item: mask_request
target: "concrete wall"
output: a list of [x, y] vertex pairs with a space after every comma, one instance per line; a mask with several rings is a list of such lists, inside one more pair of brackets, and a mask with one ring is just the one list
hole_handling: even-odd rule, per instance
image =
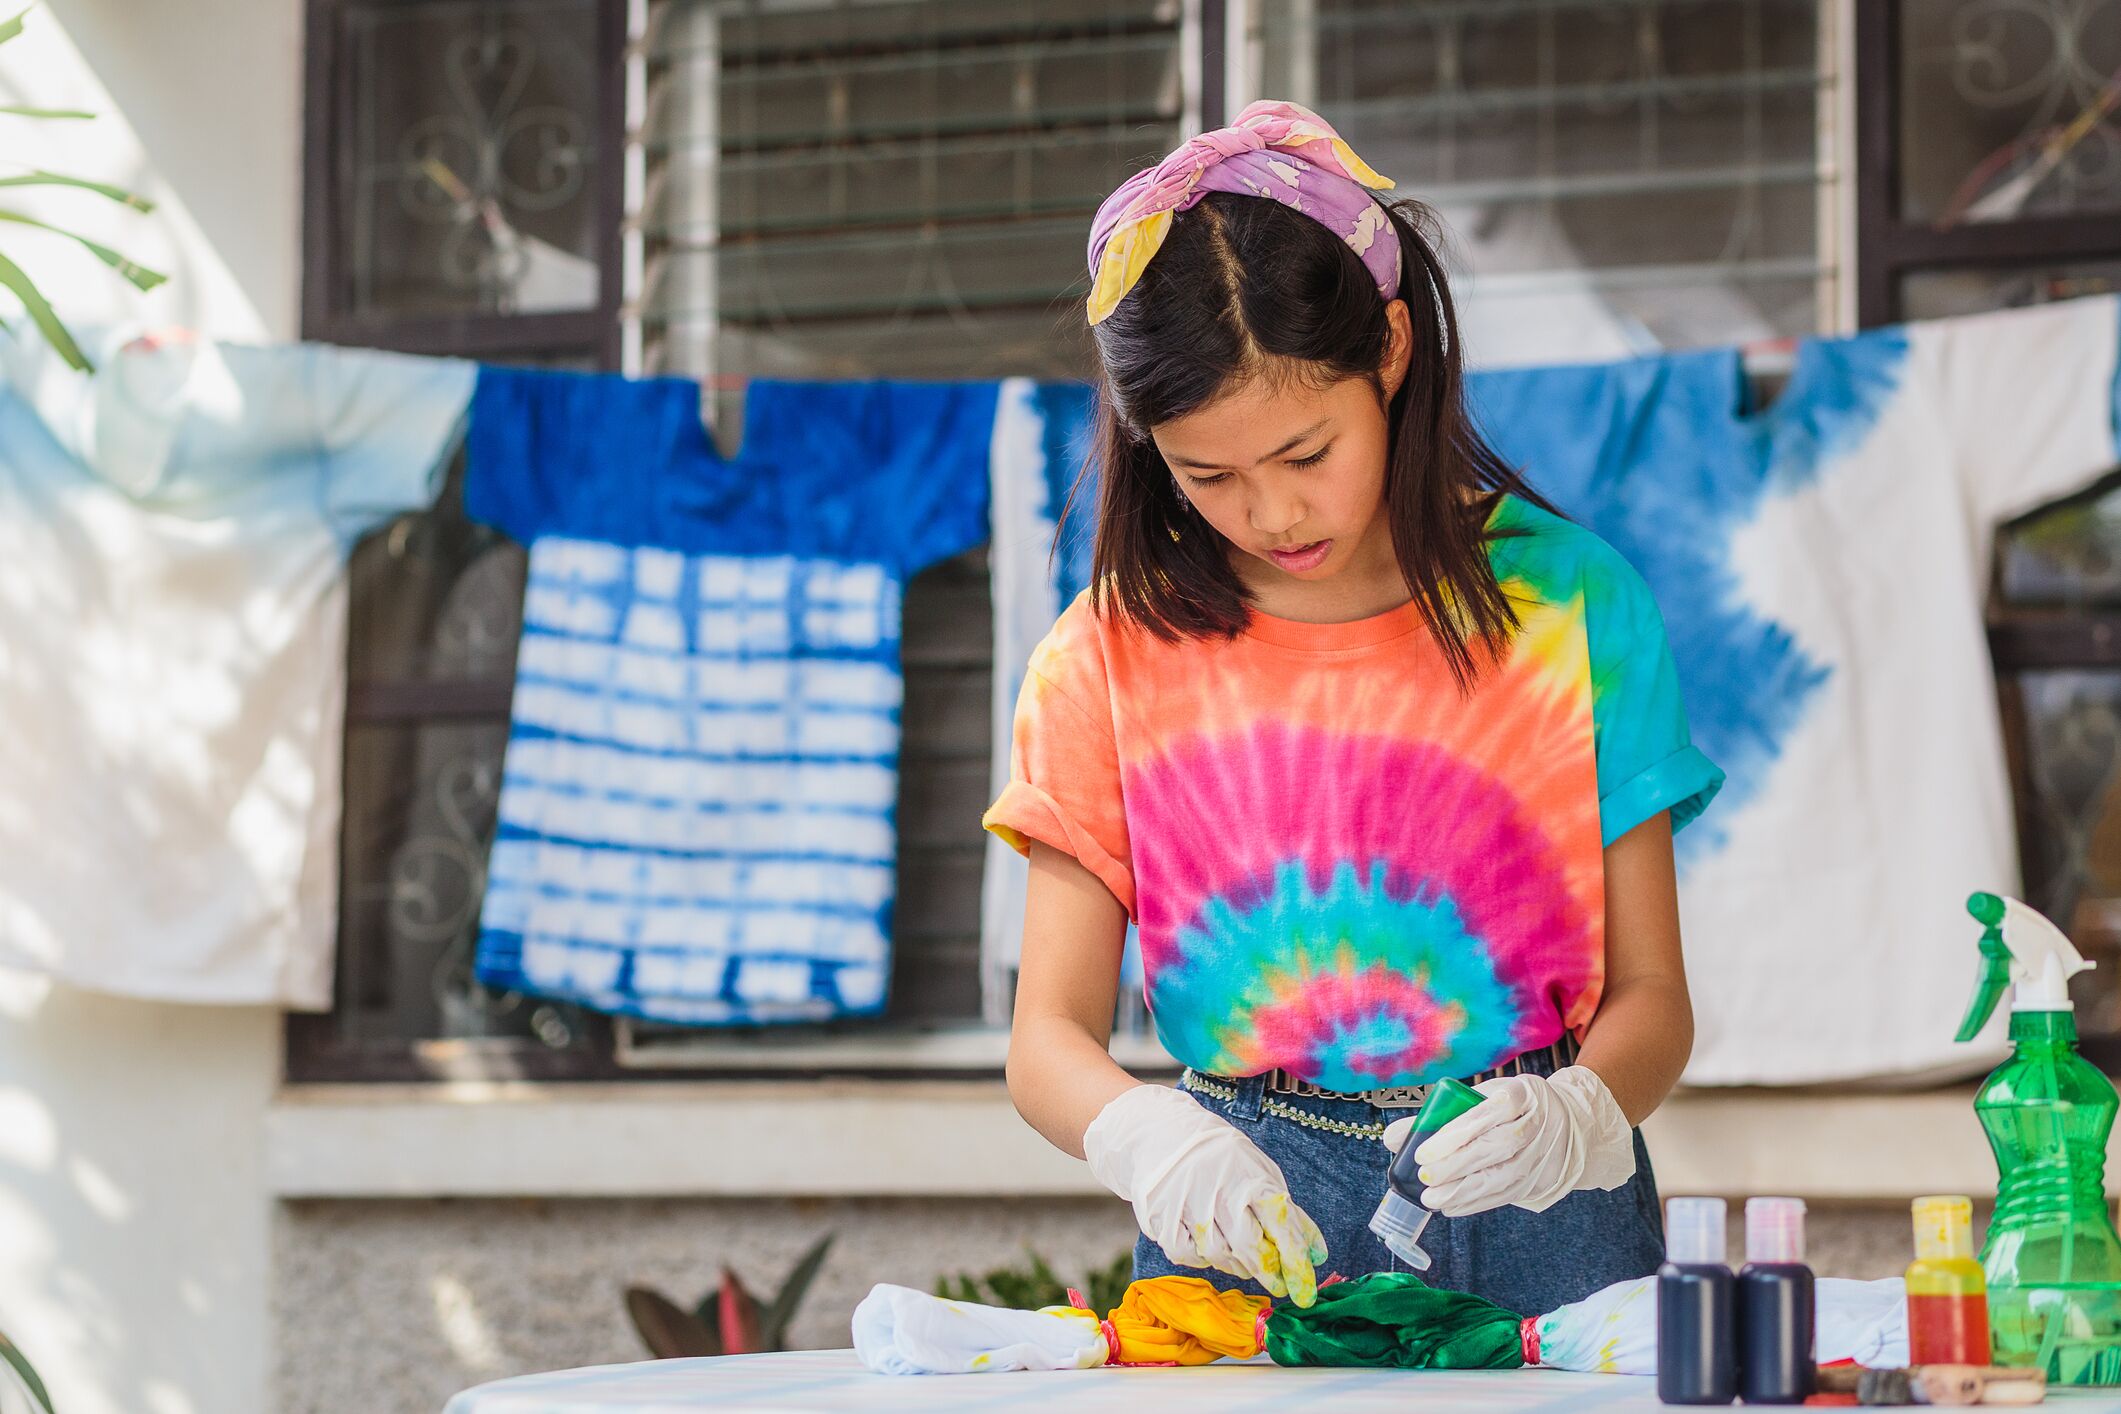
[[[435, 1410], [461, 1387], [511, 1374], [641, 1358], [644, 1353], [620, 1306], [624, 1286], [640, 1281], [688, 1304], [713, 1283], [722, 1263], [728, 1262], [754, 1291], [772, 1289], [802, 1250], [826, 1230], [838, 1233], [836, 1246], [793, 1332], [794, 1345], [809, 1348], [845, 1345], [852, 1307], [876, 1280], [926, 1287], [941, 1273], [991, 1268], [1029, 1244], [1071, 1279], [1127, 1247], [1131, 1215], [1115, 1201], [1019, 1201], [308, 1201], [283, 1205], [276, 1223], [277, 1407], [285, 1414], [372, 1414], [376, 1410]], [[1907, 1261], [1908, 1222], [1905, 1205], [1815, 1204], [1808, 1224], [1815, 1266], [1826, 1275], [1873, 1277], [1895, 1273]]]
[[[175, 1007], [118, 1001], [17, 978], [0, 979], [0, 1324], [35, 1360], [64, 1414], [262, 1414], [269, 1409], [268, 1203], [260, 1166], [260, 1122], [278, 1074], [278, 1014], [266, 1010]], [[57, 237], [11, 226], [0, 232], [0, 248], [28, 269], [62, 310], [93, 321], [137, 316], [232, 337], [292, 337], [298, 308], [300, 0], [49, 0], [29, 13], [27, 33], [0, 50], [0, 101], [92, 109], [105, 116], [84, 124], [0, 118], [0, 155], [10, 167], [37, 166], [126, 184], [157, 201], [159, 210], [143, 217], [81, 192], [7, 193], [7, 203], [84, 232], [173, 277], [146, 299], [89, 256]]]
[[833, 1200], [525, 1200], [310, 1201], [282, 1204], [275, 1226], [274, 1312], [280, 1334], [275, 1385], [281, 1414], [343, 1414], [435, 1410], [461, 1388], [510, 1374], [643, 1358], [646, 1353], [622, 1310], [622, 1292], [631, 1283], [650, 1285], [688, 1306], [716, 1282], [725, 1262], [762, 1298], [776, 1289], [789, 1267], [820, 1234], [836, 1233], [835, 1245], [791, 1335], [801, 1348], [845, 1346], [852, 1307], [879, 1280], [928, 1288], [942, 1274], [1009, 1265], [1027, 1246], [1049, 1258], [1064, 1279], [1077, 1280], [1132, 1244], [1132, 1214], [1116, 1200]]

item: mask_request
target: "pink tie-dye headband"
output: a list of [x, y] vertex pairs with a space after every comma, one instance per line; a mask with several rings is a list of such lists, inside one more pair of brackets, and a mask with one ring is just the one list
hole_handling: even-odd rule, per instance
[[1174, 213], [1191, 208], [1212, 190], [1277, 199], [1326, 226], [1359, 254], [1385, 300], [1397, 297], [1401, 255], [1395, 231], [1370, 191], [1390, 189], [1395, 184], [1366, 165], [1321, 117], [1298, 104], [1264, 100], [1247, 105], [1232, 125], [1194, 136], [1157, 164], [1124, 181], [1101, 205], [1093, 221], [1088, 252], [1093, 283], [1087, 306], [1089, 324], [1100, 323], [1133, 287], [1167, 235]]

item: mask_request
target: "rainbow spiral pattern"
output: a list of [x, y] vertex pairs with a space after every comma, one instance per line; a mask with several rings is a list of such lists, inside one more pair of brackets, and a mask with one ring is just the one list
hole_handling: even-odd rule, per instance
[[[1613, 710], [1603, 730], [1678, 733], [1622, 756], [1653, 763], [1687, 747], [1683, 715], [1636, 712], [1606, 700], [1630, 675], [1594, 667], [1587, 622], [1655, 626], [1655, 613], [1596, 604], [1600, 596], [1648, 594], [1619, 558], [1589, 533], [1513, 500], [1498, 515], [1534, 532], [1490, 550], [1522, 624], [1472, 694], [1461, 694], [1413, 605], [1355, 624], [1299, 625], [1260, 616], [1236, 641], [1167, 643], [1102, 621], [1079, 600], [1035, 655], [1018, 711], [1015, 777], [987, 821], [1020, 848], [1036, 837], [1074, 854], [1105, 879], [1139, 924], [1148, 999], [1162, 1042], [1185, 1065], [1230, 1076], [1280, 1068], [1332, 1089], [1354, 1090], [1469, 1075], [1588, 1024], [1602, 990], [1604, 918], [1599, 739], [1602, 707]], [[1669, 653], [1659, 639], [1606, 645], [1621, 656]]]

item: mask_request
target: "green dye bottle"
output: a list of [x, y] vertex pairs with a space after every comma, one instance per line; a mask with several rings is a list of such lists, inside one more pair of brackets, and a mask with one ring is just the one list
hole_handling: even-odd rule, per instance
[[2051, 921], [2021, 902], [1983, 893], [1969, 899], [1969, 911], [1984, 927], [1979, 985], [1956, 1039], [1970, 1041], [1989, 1018], [2007, 983], [2014, 992], [2009, 1034], [2014, 1053], [1986, 1079], [1974, 1105], [1999, 1167], [1998, 1197], [1980, 1257], [1988, 1285], [1993, 1358], [1998, 1365], [2040, 1367], [2052, 1384], [2079, 1386], [2121, 1386], [2121, 1247], [2103, 1193], [2106, 1144], [2119, 1102], [2112, 1082], [2079, 1054], [2067, 978], [2090, 966]]

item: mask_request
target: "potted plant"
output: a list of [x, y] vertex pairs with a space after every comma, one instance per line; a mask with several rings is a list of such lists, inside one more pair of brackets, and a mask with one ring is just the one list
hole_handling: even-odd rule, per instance
[[636, 1329], [654, 1358], [744, 1354], [785, 1350], [787, 1331], [834, 1240], [828, 1233], [799, 1258], [770, 1300], [763, 1302], [749, 1292], [731, 1268], [723, 1266], [720, 1285], [708, 1292], [689, 1310], [654, 1289], [637, 1285], [626, 1288], [626, 1307]]

